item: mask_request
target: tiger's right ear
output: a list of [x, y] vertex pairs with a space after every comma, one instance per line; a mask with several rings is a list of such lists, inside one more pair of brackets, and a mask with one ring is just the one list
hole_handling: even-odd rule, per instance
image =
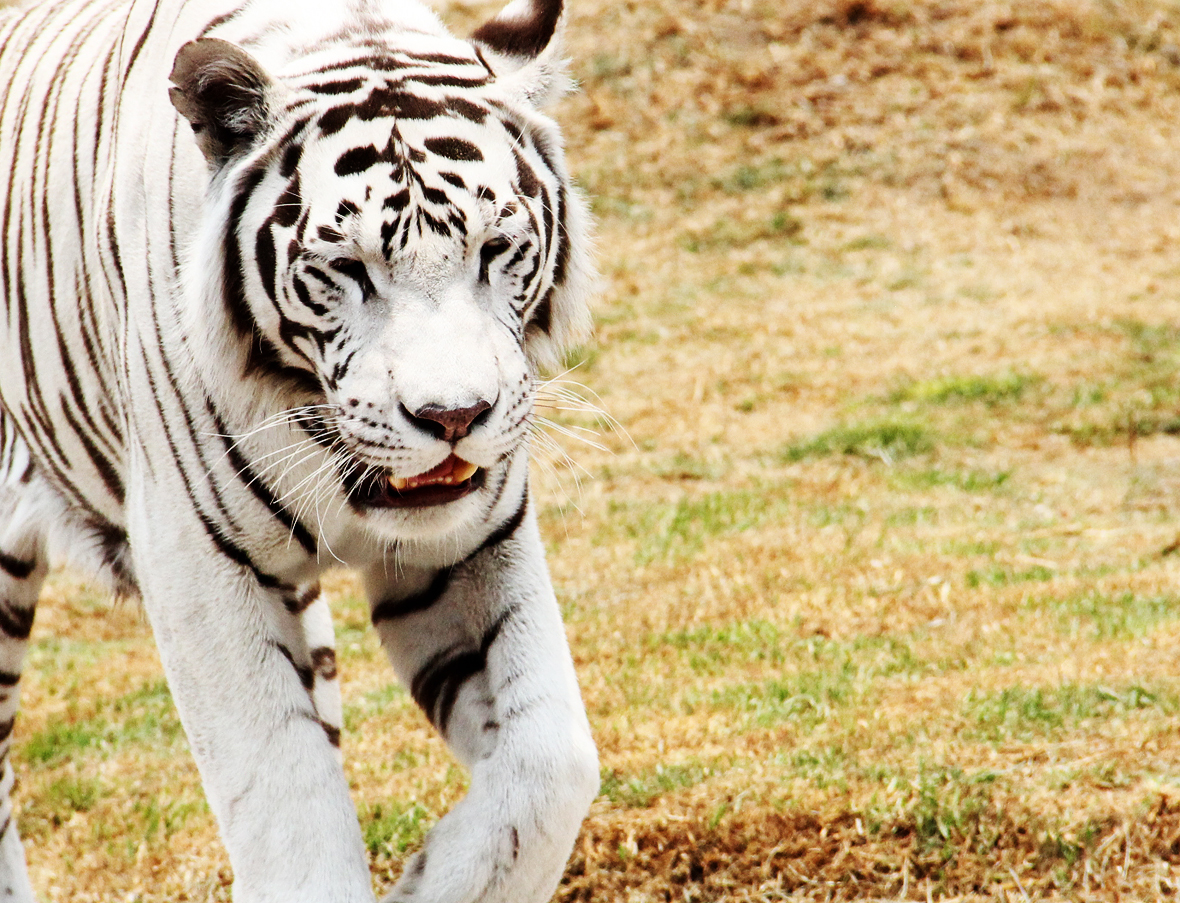
[[220, 167], [232, 157], [249, 149], [268, 125], [275, 82], [256, 60], [234, 44], [214, 38], [204, 38], [184, 44], [177, 54], [169, 80], [176, 86], [168, 92], [173, 105], [190, 123], [199, 146], [212, 166]]

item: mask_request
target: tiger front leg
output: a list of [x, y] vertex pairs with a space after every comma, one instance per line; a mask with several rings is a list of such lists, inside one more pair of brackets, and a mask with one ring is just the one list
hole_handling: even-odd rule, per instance
[[16, 778], [10, 755], [19, 699], [19, 683], [38, 596], [48, 570], [47, 557], [35, 494], [39, 480], [35, 475], [23, 442], [17, 438], [4, 412], [0, 408], [0, 899], [6, 903], [32, 903], [36, 898], [29, 881], [25, 856], [14, 816], [12, 794]]
[[323, 603], [315, 600], [315, 586], [286, 586], [240, 546], [234, 549], [229, 529], [219, 534], [209, 528], [214, 514], [174, 503], [186, 487], [161, 465], [154, 468], [153, 479], [134, 482], [134, 495], [129, 499], [131, 543], [136, 572], [171, 690], [234, 871], [234, 903], [373, 903], [373, 894], [357, 818], [338, 755], [338, 701], [334, 701], [334, 664]]
[[533, 516], [529, 512], [511, 535], [442, 572], [399, 572], [396, 586], [381, 573], [369, 576], [374, 622], [396, 671], [471, 775], [469, 793], [433, 829], [384, 903], [539, 903], [552, 897], [599, 781], [597, 758]]

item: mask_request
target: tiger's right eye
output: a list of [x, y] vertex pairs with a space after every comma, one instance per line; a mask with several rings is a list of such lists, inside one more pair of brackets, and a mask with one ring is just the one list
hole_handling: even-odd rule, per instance
[[376, 295], [376, 290], [370, 278], [366, 267], [362, 262], [355, 260], [340, 260], [331, 262], [332, 268], [346, 277], [356, 282], [361, 289], [363, 300], [367, 301]]

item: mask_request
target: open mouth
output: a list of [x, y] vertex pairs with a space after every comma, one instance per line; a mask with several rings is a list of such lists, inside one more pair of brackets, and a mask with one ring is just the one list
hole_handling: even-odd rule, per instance
[[480, 488], [483, 484], [486, 471], [452, 454], [438, 466], [418, 475], [404, 478], [385, 474], [378, 474], [367, 477], [354, 486], [351, 493], [355, 502], [365, 507], [390, 508], [409, 508], [435, 506], [454, 501]]

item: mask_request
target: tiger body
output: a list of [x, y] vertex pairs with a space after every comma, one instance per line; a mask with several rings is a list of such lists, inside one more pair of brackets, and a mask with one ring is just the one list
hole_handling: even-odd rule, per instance
[[596, 759], [528, 497], [528, 439], [538, 370], [583, 333], [590, 276], [584, 209], [565, 172], [558, 132], [538, 106], [562, 87], [552, 41], [562, 4], [519, 0], [465, 41], [452, 37], [417, 0], [234, 0], [64, 0], [7, 14], [0, 25], [0, 172], [12, 174], [0, 194], [0, 743], [0, 895], [33, 900], [9, 797], [14, 775], [8, 759], [21, 662], [51, 552], [103, 572], [117, 591], [142, 596], [175, 700], [234, 868], [238, 903], [373, 899], [358, 825], [339, 760], [340, 714], [330, 613], [316, 582], [323, 569], [343, 563], [361, 573], [381, 640], [398, 675], [472, 775], [469, 793], [434, 829], [388, 900], [539, 902], [551, 895], [598, 781]]

